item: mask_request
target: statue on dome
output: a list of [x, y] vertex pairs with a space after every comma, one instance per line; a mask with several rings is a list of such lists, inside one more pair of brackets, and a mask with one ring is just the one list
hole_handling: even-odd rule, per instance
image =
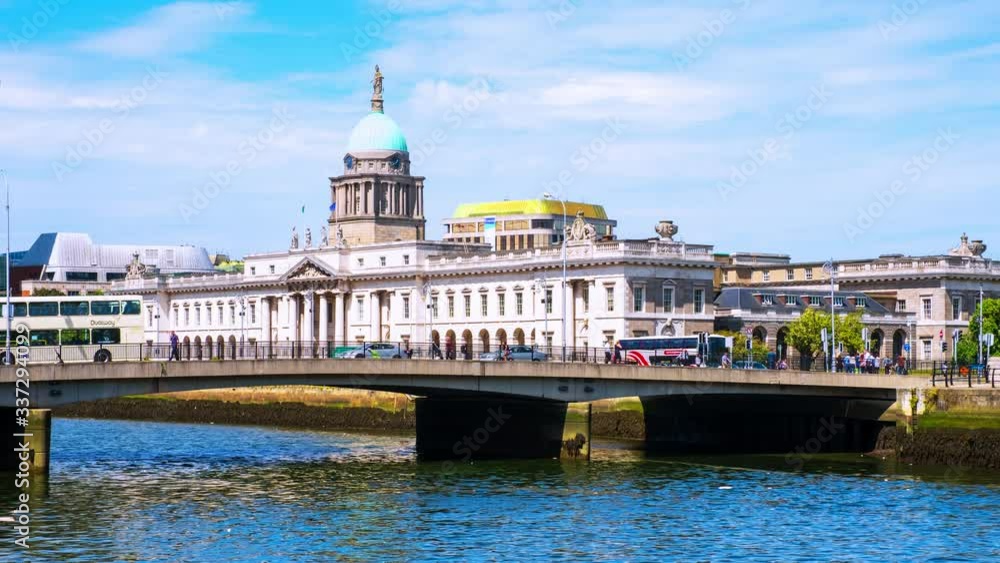
[[299, 238], [296, 227], [293, 226], [291, 240], [290, 249], [298, 249], [299, 245]]
[[328, 228], [324, 225], [321, 229], [320, 242], [319, 244], [320, 248], [324, 248], [328, 246], [329, 242]]
[[378, 98], [382, 96], [383, 90], [383, 76], [380, 70], [379, 65], [376, 65], [375, 70], [374, 78], [372, 82], [374, 86], [374, 97]]
[[308, 248], [307, 249], [312, 247], [312, 238], [311, 229], [307, 227], [305, 231], [305, 248]]

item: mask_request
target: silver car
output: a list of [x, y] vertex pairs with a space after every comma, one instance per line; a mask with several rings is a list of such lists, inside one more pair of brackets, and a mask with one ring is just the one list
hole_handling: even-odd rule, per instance
[[[513, 361], [524, 361], [542, 362], [550, 360], [549, 355], [530, 346], [522, 345], [510, 346], [510, 352], [509, 359]], [[480, 354], [479, 359], [482, 361], [502, 361], [508, 358], [498, 350], [491, 352], [487, 352]]]
[[405, 359], [409, 357], [404, 347], [398, 344], [392, 343], [367, 343], [340, 353], [337, 357], [343, 359], [351, 358], [362, 359], [362, 358], [377, 359]]

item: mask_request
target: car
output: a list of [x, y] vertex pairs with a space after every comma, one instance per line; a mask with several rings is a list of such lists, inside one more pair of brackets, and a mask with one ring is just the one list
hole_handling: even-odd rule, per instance
[[409, 357], [404, 347], [399, 344], [393, 343], [367, 343], [338, 353], [337, 358], [344, 359], [360, 359], [364, 358], [377, 359], [401, 359]]
[[739, 361], [733, 362], [732, 367], [733, 369], [750, 370], [766, 370], [767, 368], [763, 363], [755, 361], [751, 362], [745, 361]]
[[[549, 355], [530, 346], [524, 345], [514, 345], [510, 347], [510, 360], [515, 361], [525, 361], [542, 362], [550, 360]], [[507, 359], [501, 355], [501, 351], [496, 351], [481, 353], [479, 357], [480, 361], [497, 361]]]

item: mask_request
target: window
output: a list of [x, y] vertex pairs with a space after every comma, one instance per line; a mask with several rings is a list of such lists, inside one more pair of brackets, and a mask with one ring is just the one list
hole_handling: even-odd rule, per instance
[[217, 321], [220, 326], [223, 325], [223, 319], [224, 313], [223, 306], [219, 303], [217, 317], [218, 321]]
[[589, 313], [589, 295], [590, 293], [589, 288], [589, 284], [585, 284], [582, 290], [583, 313]]
[[110, 272], [106, 274], [106, 281], [110, 282], [113, 281], [121, 280], [125, 278], [125, 274], [118, 272]]
[[129, 301], [124, 301], [122, 304], [122, 315], [141, 315], [141, 302], [137, 300], [131, 300]]
[[858, 296], [856, 299], [856, 306], [859, 308], [866, 308], [867, 306], [867, 297], [863, 296]]
[[922, 298], [922, 319], [932, 319], [932, 302], [931, 298]]
[[236, 324], [236, 309], [235, 305], [231, 305], [229, 306], [230, 316], [230, 326], [235, 326]]
[[250, 323], [254, 325], [257, 321], [256, 320], [256, 305], [255, 303], [251, 303], [249, 307], [250, 317]]
[[256, 268], [253, 266], [251, 266], [250, 269], [250, 274], [251, 276], [255, 276], [256, 274]]
[[364, 258], [360, 258], [360, 256], [357, 260], [357, 264], [359, 268], [362, 267], [364, 267]]
[[922, 340], [922, 356], [924, 360], [930, 360], [932, 357], [932, 341], [928, 339], [924, 339], [926, 340]]
[[212, 306], [207, 304], [206, 309], [206, 324], [209, 326], [213, 325], [212, 324], [212, 317], [213, 319], [212, 310]]
[[97, 316], [121, 315], [121, 303], [118, 301], [94, 301], [91, 305], [91, 314]]
[[51, 317], [58, 316], [59, 312], [57, 302], [33, 302], [29, 304], [29, 315], [32, 317]]
[[545, 303], [545, 312], [548, 314], [552, 314], [553, 310], [553, 293], [552, 289], [545, 289], [545, 295], [544, 299]]
[[385, 267], [387, 263], [386, 257], [385, 256], [381, 256], [380, 255], [379, 260], [380, 267]]
[[961, 320], [962, 306], [962, 297], [952, 297], [952, 320]]
[[505, 297], [506, 297], [505, 293], [498, 293], [498, 316], [505, 316], [506, 306], [505, 308], [506, 302]]
[[171, 326], [174, 327], [179, 327], [179, 313], [177, 308], [172, 309], [172, 317]]
[[906, 300], [899, 300], [899, 298], [896, 302], [895, 311], [898, 312], [906, 312], [907, 308], [907, 305]]
[[272, 274], [272, 275], [276, 273], [276, 270], [274, 265], [269, 265], [269, 273]]
[[98, 280], [98, 276], [96, 272], [66, 272], [65, 276], [67, 281], [91, 281], [95, 282]]
[[410, 296], [403, 296], [402, 299], [403, 319], [410, 319]]
[[29, 341], [29, 346], [55, 346], [59, 344], [58, 338], [59, 334], [57, 330], [35, 330], [30, 332]]
[[518, 317], [523, 315], [523, 293], [518, 291], [515, 295], [515, 313]]
[[806, 268], [805, 271], [805, 279], [808, 280], [812, 280], [813, 278], [813, 272], [812, 268]]
[[410, 263], [410, 257], [408, 254], [404, 254], [406, 255], [403, 255], [403, 264], [405, 265], [409, 265]]
[[835, 296], [834, 299], [834, 307], [844, 307], [845, 305], [845, 298], [842, 296]]
[[633, 289], [633, 312], [643, 312], [645, 303], [645, 286], [634, 286]]
[[355, 315], [357, 321], [362, 322], [365, 320], [364, 309], [365, 304], [365, 300], [363, 296], [357, 296], [355, 302], [356, 313]]
[[89, 329], [69, 329], [60, 331], [60, 341], [62, 345], [85, 345], [90, 344], [90, 333]]
[[770, 271], [765, 269], [762, 273], [763, 278], [763, 282], [769, 282], [770, 280]]
[[785, 302], [786, 306], [797, 306], [798, 304], [798, 299], [796, 296], [792, 295], [786, 295], [785, 298]]
[[483, 317], [487, 317], [489, 313], [488, 310], [488, 295], [484, 293], [480, 295], [481, 307], [481, 314]]
[[190, 308], [185, 307], [184, 312], [184, 323], [185, 327], [190, 326]]
[[761, 296], [761, 300], [762, 304], [766, 306], [770, 306], [773, 305], [774, 301], [774, 295], [770, 294], [762, 294]]
[[92, 334], [93, 340], [93, 344], [117, 344], [121, 343], [121, 331], [117, 328], [109, 328], [107, 329], [93, 329]]
[[674, 313], [674, 287], [663, 287], [663, 313]]
[[790, 268], [786, 270], [786, 280], [790, 280], [788, 281], [794, 280], [794, 269]]
[[700, 288], [694, 290], [694, 314], [700, 314], [704, 313], [705, 305], [705, 290]]
[[455, 312], [455, 300], [454, 296], [447, 296], [448, 316], [450, 318], [454, 318]]
[[431, 304], [432, 314], [433, 318], [437, 318], [439, 313], [438, 300], [438, 296], [433, 296], [431, 300]]
[[606, 308], [607, 312], [614, 312], [614, 306], [615, 302], [614, 295], [614, 287], [606, 287]]
[[471, 318], [471, 296], [465, 294], [464, 299], [464, 313], [466, 318]]
[[201, 326], [201, 309], [199, 306], [195, 306], [195, 326]]

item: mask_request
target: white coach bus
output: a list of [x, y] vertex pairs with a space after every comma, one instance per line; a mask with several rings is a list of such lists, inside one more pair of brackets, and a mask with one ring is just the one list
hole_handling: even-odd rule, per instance
[[[6, 303], [0, 300], [0, 339], [6, 334], [7, 314], [11, 314], [14, 333], [10, 335], [12, 346], [18, 334], [17, 327], [23, 325], [28, 328], [29, 362], [89, 361], [109, 362], [117, 355], [123, 359], [126, 354], [137, 356], [144, 338], [141, 310], [141, 296], [70, 296], [66, 297], [24, 297], [12, 298], [11, 312], [6, 311]], [[0, 349], [5, 344], [0, 340]]]

